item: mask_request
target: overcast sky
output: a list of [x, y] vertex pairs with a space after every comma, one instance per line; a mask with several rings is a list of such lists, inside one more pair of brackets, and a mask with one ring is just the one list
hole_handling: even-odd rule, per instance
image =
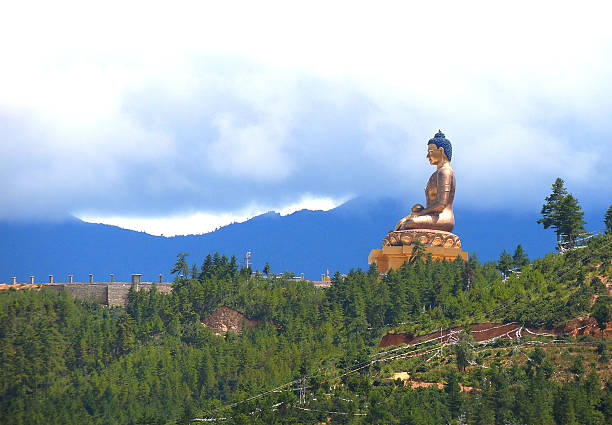
[[289, 2], [160, 2], [18, 2], [0, 6], [0, 182], [0, 218], [53, 218], [67, 214], [156, 233], [198, 233], [272, 209], [286, 213], [302, 207], [328, 209], [354, 196], [401, 196], [413, 202], [423, 202], [423, 188], [432, 169], [425, 159], [426, 142], [441, 128], [453, 144], [452, 164], [457, 176], [457, 207], [526, 210], [539, 209], [554, 179], [559, 175], [582, 204], [602, 208], [612, 203], [612, 12], [605, 2], [438, 2], [300, 2], [298, 6]]

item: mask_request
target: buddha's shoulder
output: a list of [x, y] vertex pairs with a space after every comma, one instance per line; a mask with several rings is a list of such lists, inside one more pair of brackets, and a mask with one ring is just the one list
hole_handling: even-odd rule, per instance
[[451, 176], [454, 176], [454, 171], [450, 168], [444, 167], [440, 169], [435, 171], [433, 175]]

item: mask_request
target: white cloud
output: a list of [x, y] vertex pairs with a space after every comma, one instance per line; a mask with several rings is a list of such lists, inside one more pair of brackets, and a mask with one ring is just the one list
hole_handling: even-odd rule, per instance
[[[158, 217], [102, 216], [90, 215], [86, 213], [79, 214], [79, 218], [86, 222], [107, 224], [137, 231], [141, 231], [155, 235], [169, 236], [193, 234], [208, 233], [228, 224], [242, 222], [271, 210], [256, 206], [250, 206], [241, 210], [219, 213], [198, 212], [170, 215]], [[303, 209], [329, 211], [344, 202], [348, 199], [317, 198], [307, 194], [297, 202], [275, 208], [282, 215], [288, 215]]]
[[0, 39], [5, 40], [0, 75], [0, 179], [4, 185], [1, 216], [88, 210], [96, 217], [185, 215], [184, 211], [208, 211], [226, 221], [255, 205], [281, 206], [299, 202], [305, 192], [316, 198], [340, 199], [352, 194], [396, 194], [420, 198], [430, 168], [424, 159], [424, 143], [440, 127], [454, 143], [459, 202], [497, 207], [510, 203], [520, 209], [540, 199], [556, 176], [564, 177], [575, 194], [601, 203], [591, 180], [611, 180], [612, 135], [612, 32], [607, 1], [582, 5], [560, 2], [515, 2], [504, 5], [490, 2], [379, 3], [341, 2], [257, 2], [201, 3], [105, 2], [102, 6], [62, 0], [58, 2], [13, 2], [0, 8]]

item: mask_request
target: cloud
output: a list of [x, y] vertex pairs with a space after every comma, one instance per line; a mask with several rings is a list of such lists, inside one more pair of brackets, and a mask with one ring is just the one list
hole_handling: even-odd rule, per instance
[[170, 7], [146, 3], [114, 4], [90, 12], [78, 2], [42, 6], [15, 4], [0, 17], [0, 38], [14, 40], [6, 49], [7, 66], [0, 68], [0, 179], [3, 183], [0, 217], [46, 216], [73, 213], [90, 216], [159, 217], [200, 213], [237, 216], [248, 208], [282, 207], [299, 202], [307, 192], [314, 198], [344, 199], [359, 195], [392, 195], [422, 202], [422, 189], [431, 170], [424, 158], [426, 141], [441, 127], [454, 144], [453, 164], [458, 178], [457, 202], [473, 208], [532, 208], [546, 195], [554, 178], [561, 175], [581, 202], [609, 202], [603, 182], [612, 180], [612, 121], [612, 28], [606, 23], [605, 2], [578, 9], [557, 3], [497, 5], [486, 2], [470, 4], [440, 3], [408, 7], [396, 2], [376, 8], [347, 2], [332, 5], [314, 2], [302, 7], [275, 2], [239, 5], [210, 7], [184, 1]]
[[169, 237], [169, 236], [207, 233], [232, 223], [243, 222], [253, 217], [272, 210], [277, 211], [282, 215], [288, 215], [303, 209], [328, 211], [344, 203], [347, 199], [316, 198], [306, 193], [299, 201], [289, 205], [271, 205], [266, 208], [259, 205], [250, 205], [240, 210], [214, 214], [199, 212], [191, 212], [154, 217], [146, 216], [120, 216], [106, 215], [100, 216], [83, 214], [79, 218], [87, 222], [108, 224], [137, 231], [143, 231], [150, 234]]

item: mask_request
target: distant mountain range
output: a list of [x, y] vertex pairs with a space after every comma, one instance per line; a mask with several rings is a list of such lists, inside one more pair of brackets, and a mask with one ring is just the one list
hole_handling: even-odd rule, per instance
[[[16, 276], [19, 282], [26, 282], [32, 274], [38, 283], [48, 281], [48, 275], [53, 274], [56, 281], [67, 281], [68, 274], [73, 274], [75, 281], [87, 281], [91, 272], [96, 281], [107, 281], [111, 272], [117, 281], [127, 281], [132, 273], [141, 273], [144, 280], [156, 280], [161, 272], [166, 280], [170, 280], [169, 271], [175, 262], [177, 253], [189, 253], [188, 262], [200, 265], [207, 254], [217, 252], [228, 256], [235, 255], [241, 262], [247, 251], [251, 251], [253, 268], [262, 270], [266, 260], [270, 264], [272, 272], [292, 271], [297, 275], [304, 273], [307, 279], [318, 280], [325, 270], [346, 272], [353, 268], [368, 269], [367, 258], [371, 249], [380, 248], [383, 237], [410, 209], [398, 200], [357, 198], [329, 211], [302, 210], [286, 216], [271, 211], [242, 223], [234, 223], [207, 234], [169, 237], [156, 236], [108, 225], [87, 223], [74, 218], [59, 222], [0, 222], [0, 282], [10, 282], [11, 276]], [[472, 255], [476, 252], [480, 261], [496, 260], [504, 248], [511, 253], [519, 242], [532, 259], [554, 249], [554, 233], [550, 230], [545, 231], [536, 222], [539, 210], [529, 214], [502, 212], [469, 211], [456, 208], [456, 226], [453, 231], [461, 237], [463, 248]]]

